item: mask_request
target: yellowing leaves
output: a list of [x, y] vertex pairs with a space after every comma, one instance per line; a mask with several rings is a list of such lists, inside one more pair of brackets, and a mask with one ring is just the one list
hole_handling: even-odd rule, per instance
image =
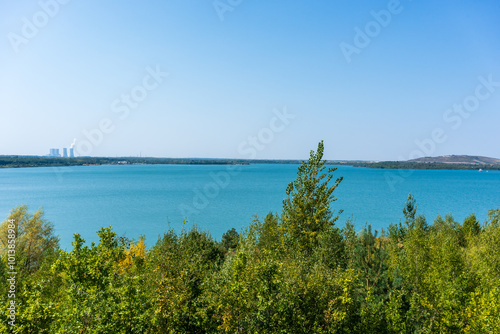
[[129, 248], [124, 251], [124, 260], [120, 261], [118, 265], [120, 272], [126, 272], [131, 270], [136, 260], [144, 261], [146, 257], [146, 252], [145, 239], [146, 238], [142, 237], [135, 243], [131, 241]]

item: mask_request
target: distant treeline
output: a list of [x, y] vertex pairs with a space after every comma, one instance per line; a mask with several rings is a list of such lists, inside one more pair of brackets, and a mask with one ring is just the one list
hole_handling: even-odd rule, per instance
[[176, 158], [159, 158], [119, 157], [115, 158], [99, 157], [87, 157], [65, 158], [48, 157], [26, 156], [0, 156], [0, 168], [38, 167], [76, 166], [95, 165], [109, 165], [132, 164], [185, 164], [208, 165], [246, 164], [248, 164], [248, 162], [242, 160], [218, 159]]
[[487, 170], [500, 170], [500, 165], [496, 164], [472, 164], [450, 163], [436, 163], [432, 162], [430, 163], [420, 162], [398, 161], [385, 161], [383, 162], [350, 162], [340, 163], [343, 164], [348, 165], [356, 167], [375, 168], [384, 169], [436, 169], [459, 170], [476, 170], [480, 169]]
[[[243, 159], [224, 159], [202, 158], [165, 158], [143, 157], [118, 157], [114, 158], [106, 157], [87, 157], [65, 158], [32, 156], [0, 156], [0, 168], [41, 167], [54, 167], [75, 166], [98, 165], [150, 164], [181, 164], [204, 165], [232, 165], [237, 164], [241, 165], [258, 164], [301, 164], [304, 160], [285, 160], [263, 159], [259, 160]], [[432, 163], [401, 161], [367, 162], [359, 161], [338, 161], [330, 160], [325, 163], [329, 165], [340, 165], [369, 168], [390, 169], [438, 169], [461, 170], [476, 170], [480, 169], [487, 170], [500, 170], [500, 165], [496, 164], [476, 164]]]
[[304, 160], [284, 160], [262, 159], [258, 160], [244, 159], [227, 159], [205, 158], [166, 158], [144, 157], [82, 157], [68, 158], [52, 157], [30, 156], [0, 156], [0, 168], [37, 167], [75, 166], [96, 165], [113, 165], [136, 164], [182, 164], [205, 165], [232, 165], [236, 164], [240, 165], [259, 164], [301, 164]]
[[487, 221], [481, 224], [473, 213], [461, 223], [451, 216], [437, 217], [431, 225], [417, 210], [416, 200], [410, 194], [402, 209], [403, 220], [379, 234], [368, 225], [358, 234], [349, 220], [343, 228], [336, 227], [339, 212], [333, 209], [335, 188], [341, 184], [342, 178], [332, 179], [335, 168], [327, 169], [322, 159], [323, 147], [321, 142], [318, 151], [299, 167], [297, 179], [288, 185], [282, 211], [256, 219], [240, 234], [234, 229], [228, 230], [218, 242], [205, 232], [193, 227], [178, 233], [170, 229], [148, 250], [144, 238], [133, 240], [118, 236], [109, 228], [100, 228], [98, 243], [87, 244], [77, 233], [74, 237], [73, 248], [67, 251], [59, 249], [59, 240], [41, 210], [30, 215], [25, 205], [12, 210], [7, 220], [0, 224], [0, 299], [4, 314], [0, 319], [0, 333], [291, 333], [500, 333], [500, 209], [490, 210]]

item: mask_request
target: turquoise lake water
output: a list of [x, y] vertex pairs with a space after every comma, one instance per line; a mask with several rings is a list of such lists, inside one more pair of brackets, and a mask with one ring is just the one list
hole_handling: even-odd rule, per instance
[[[280, 212], [287, 184], [295, 179], [298, 165], [278, 165], [257, 164], [236, 166], [168, 165], [89, 166], [9, 169], [0, 169], [0, 218], [5, 219], [12, 208], [26, 203], [32, 212], [40, 207], [44, 208], [46, 216], [55, 226], [55, 232], [61, 237], [61, 247], [70, 250], [74, 232], [79, 234], [88, 242], [97, 241], [96, 231], [102, 226], [112, 225], [115, 232], [133, 239], [144, 234], [148, 246], [153, 245], [159, 236], [170, 227], [178, 231], [193, 224], [207, 230], [218, 240], [224, 232], [233, 227], [240, 230], [251, 222], [253, 215], [265, 216], [269, 211]], [[339, 166], [333, 177], [344, 177], [343, 181], [334, 193], [338, 200], [332, 205], [335, 210], [344, 209], [336, 226], [343, 226], [347, 219], [352, 217], [358, 230], [367, 223], [371, 224], [373, 229], [380, 230], [403, 219], [402, 208], [410, 191], [416, 199], [419, 213], [425, 214], [430, 223], [438, 214], [445, 215], [451, 213], [459, 222], [473, 212], [483, 223], [489, 209], [500, 207], [500, 172], [433, 170], [385, 170]], [[189, 221], [183, 226], [184, 216]]]

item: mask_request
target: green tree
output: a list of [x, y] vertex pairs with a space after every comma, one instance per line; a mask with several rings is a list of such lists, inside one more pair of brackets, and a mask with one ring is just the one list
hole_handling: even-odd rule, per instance
[[481, 231], [481, 226], [474, 213], [466, 217], [462, 226], [462, 229], [464, 233], [467, 237], [477, 236]]
[[342, 177], [338, 178], [333, 185], [329, 184], [333, 176], [332, 174], [337, 168], [330, 168], [325, 171], [325, 161], [322, 160], [324, 148], [322, 140], [318, 145], [317, 152], [311, 151], [309, 160], [302, 163], [298, 170], [297, 179], [289, 184], [286, 190], [287, 197], [283, 202], [283, 207], [282, 218], [285, 230], [292, 242], [307, 252], [310, 252], [318, 243], [319, 234], [333, 227], [335, 222], [338, 218], [331, 209], [332, 202], [336, 200], [333, 193], [342, 180]]
[[231, 228], [231, 229], [227, 231], [222, 235], [221, 244], [222, 247], [225, 253], [226, 253], [231, 250], [233, 250], [237, 248], [239, 241], [239, 233], [237, 232], [235, 228]]
[[283, 240], [282, 235], [283, 231], [283, 227], [280, 221], [280, 217], [276, 214], [269, 212], [264, 219], [263, 223], [256, 217], [253, 222], [257, 231], [258, 236], [258, 240], [257, 247], [260, 249], [264, 249], [272, 251], [277, 251], [280, 246]]
[[408, 196], [407, 200], [403, 209], [403, 212], [405, 217], [405, 221], [407, 225], [412, 225], [415, 221], [417, 209], [416, 201], [411, 192]]
[[360, 278], [365, 284], [366, 291], [372, 289], [376, 289], [377, 293], [381, 295], [387, 288], [387, 266], [386, 264], [387, 252], [383, 246], [384, 240], [383, 238], [377, 238], [378, 232], [373, 233], [371, 229], [371, 225], [368, 225], [368, 228], [364, 228], [359, 237], [359, 241], [357, 245], [355, 257], [356, 261], [354, 264], [356, 268], [360, 271]]
[[207, 280], [218, 271], [224, 256], [217, 242], [211, 238], [208, 233], [200, 231], [195, 227], [190, 230], [181, 232], [180, 236], [176, 236], [174, 232], [166, 233], [151, 250], [150, 256], [155, 258], [152, 269], [155, 288], [155, 328], [162, 333], [201, 333], [205, 332], [213, 327], [212, 319], [216, 310], [208, 304], [210, 299], [205, 296], [207, 288]]
[[[122, 244], [111, 228], [102, 228], [98, 233], [100, 242], [96, 245], [84, 246], [84, 240], [76, 233], [73, 245], [73, 250], [68, 253], [61, 250], [60, 257], [54, 264], [52, 268], [52, 274], [61, 278], [62, 282], [60, 289], [64, 289], [64, 296], [59, 304], [58, 311], [59, 319], [54, 326], [54, 330], [59, 333], [147, 333], [151, 328], [151, 324], [153, 305], [152, 300], [145, 289], [147, 277], [142, 272], [143, 263], [139, 258], [143, 257], [142, 246], [143, 241], [139, 240], [134, 246]], [[135, 250], [134, 254], [130, 254], [131, 250]], [[130, 255], [131, 261], [128, 261]]]
[[[53, 234], [53, 225], [44, 218], [44, 213], [41, 208], [33, 214], [29, 213], [27, 205], [23, 205], [12, 210], [8, 218], [0, 226], [0, 279], [3, 283], [12, 276], [7, 272], [16, 272], [15, 279], [15, 301], [17, 306], [16, 323], [13, 333], [48, 333], [53, 323], [57, 318], [56, 305], [60, 292], [58, 288], [61, 280], [50, 274], [50, 265], [56, 260], [59, 239]], [[15, 265], [14, 269], [7, 267], [8, 253], [8, 240], [15, 242], [9, 245], [15, 245], [15, 254], [9, 254], [15, 258]], [[0, 305], [5, 306], [12, 300], [7, 298], [7, 284], [0, 284]], [[7, 317], [2, 317], [0, 321], [0, 332], [7, 332]], [[9, 234], [16, 237], [9, 239]]]
[[43, 209], [39, 209], [33, 214], [28, 213], [28, 207], [25, 204], [12, 210], [8, 218], [0, 226], [0, 256], [5, 256], [8, 248], [8, 225], [11, 220], [15, 226], [15, 246], [16, 261], [18, 266], [17, 270], [30, 273], [37, 270], [41, 265], [45, 257], [55, 255], [59, 245], [59, 238], [53, 234], [53, 225], [44, 218], [44, 213]]

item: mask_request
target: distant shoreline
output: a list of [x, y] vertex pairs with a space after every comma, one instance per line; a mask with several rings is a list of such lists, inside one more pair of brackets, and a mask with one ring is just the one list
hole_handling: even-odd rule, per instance
[[[135, 157], [118, 157], [114, 158], [106, 157], [87, 157], [65, 158], [50, 157], [28, 156], [0, 156], [0, 168], [54, 167], [86, 166], [105, 165], [152, 165], [156, 164], [175, 165], [239, 165], [262, 164], [301, 164], [303, 160], [289, 160], [267, 159], [258, 160], [242, 159], [224, 159], [202, 158], [167, 158]], [[366, 161], [330, 160], [326, 162], [329, 165], [336, 165], [382, 169], [423, 169], [446, 170], [500, 170], [500, 164], [482, 164], [449, 162], [445, 163], [439, 162], [392, 161], [374, 162]]]
[[500, 170], [500, 164], [474, 164], [452, 163], [428, 163], [422, 162], [400, 161], [385, 161], [383, 162], [352, 163], [346, 164], [355, 167], [361, 167], [377, 169], [416, 169], [439, 170], [481, 170], [485, 171], [492, 170]]

